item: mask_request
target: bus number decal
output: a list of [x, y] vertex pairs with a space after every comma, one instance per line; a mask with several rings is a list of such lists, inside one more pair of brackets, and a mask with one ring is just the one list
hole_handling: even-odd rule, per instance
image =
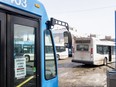
[[16, 3], [14, 4], [19, 5], [23, 7], [27, 7], [27, 0], [11, 0], [11, 3]]

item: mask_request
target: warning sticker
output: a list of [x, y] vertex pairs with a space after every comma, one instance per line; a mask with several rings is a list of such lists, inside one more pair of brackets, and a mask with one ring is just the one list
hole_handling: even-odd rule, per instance
[[24, 78], [26, 75], [26, 59], [24, 58], [16, 58], [15, 61], [15, 78], [20, 79], [20, 78]]

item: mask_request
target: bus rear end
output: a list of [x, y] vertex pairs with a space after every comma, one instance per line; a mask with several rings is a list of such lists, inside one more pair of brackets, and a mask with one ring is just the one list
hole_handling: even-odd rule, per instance
[[72, 60], [72, 62], [74, 62], [86, 64], [93, 64], [93, 59], [92, 61], [93, 54], [93, 50], [92, 39], [90, 38], [77, 38], [76, 40], [74, 52], [74, 56]]

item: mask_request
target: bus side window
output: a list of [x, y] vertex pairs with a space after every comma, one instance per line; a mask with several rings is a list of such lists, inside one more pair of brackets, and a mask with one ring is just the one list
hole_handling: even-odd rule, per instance
[[115, 53], [115, 47], [113, 45], [111, 48], [112, 55], [116, 54]]
[[105, 54], [109, 54], [109, 51], [108, 46], [103, 46], [104, 55]]
[[57, 71], [56, 70], [57, 66], [56, 68], [56, 62], [54, 48], [53, 43], [50, 31], [48, 30], [46, 30], [45, 33], [45, 48], [44, 46], [45, 50], [44, 53], [45, 51], [45, 76], [46, 80], [47, 80], [51, 79], [55, 77], [57, 73], [56, 74]]
[[99, 45], [97, 45], [97, 53], [99, 54], [103, 54], [103, 46]]

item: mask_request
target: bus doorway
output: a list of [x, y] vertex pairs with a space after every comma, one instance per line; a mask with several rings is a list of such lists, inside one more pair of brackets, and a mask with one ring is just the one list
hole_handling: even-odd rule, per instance
[[108, 54], [109, 60], [111, 63], [112, 59], [112, 55], [111, 46], [108, 46], [108, 52], [109, 50]]

